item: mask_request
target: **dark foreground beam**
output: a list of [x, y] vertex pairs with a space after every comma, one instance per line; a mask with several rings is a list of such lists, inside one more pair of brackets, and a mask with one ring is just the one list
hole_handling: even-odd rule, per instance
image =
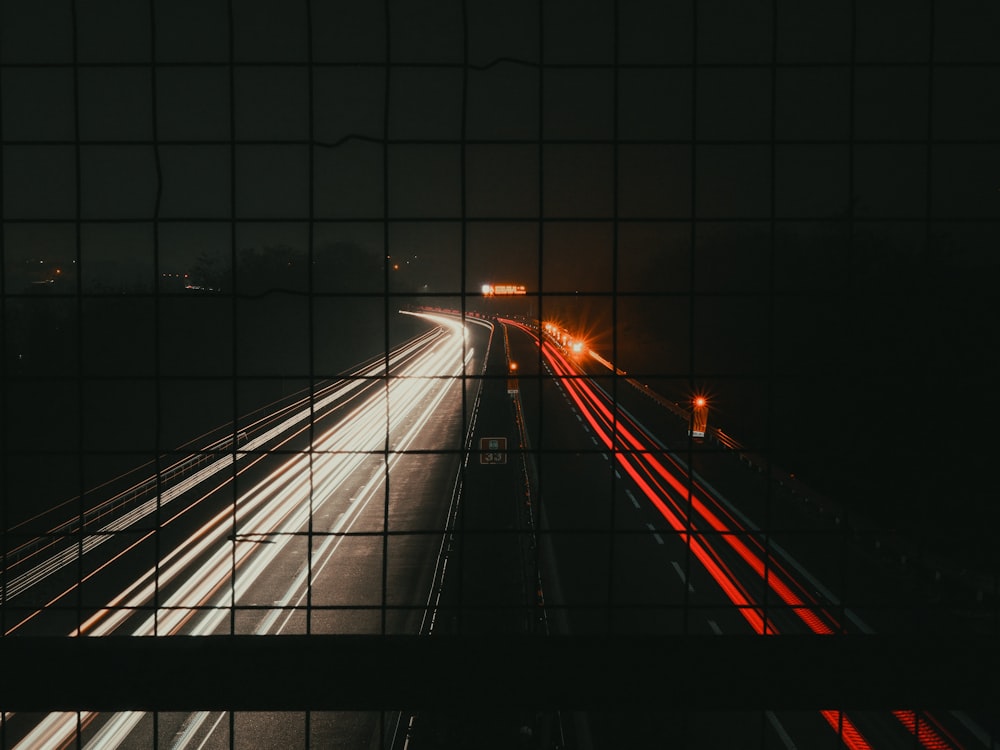
[[888, 636], [479, 637], [319, 636], [0, 638], [0, 709], [17, 711], [74, 710], [425, 710], [493, 707], [628, 710], [647, 707], [698, 710], [922, 708], [972, 709], [1000, 706], [1000, 645], [995, 638], [932, 639]]

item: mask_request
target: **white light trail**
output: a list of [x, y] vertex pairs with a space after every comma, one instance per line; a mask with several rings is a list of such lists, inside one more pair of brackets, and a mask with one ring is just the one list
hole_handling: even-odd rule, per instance
[[[344, 500], [335, 491], [376, 456], [380, 465], [365, 476], [362, 489], [349, 500], [331, 528], [322, 532], [333, 532], [313, 554], [314, 576], [325, 564], [343, 536], [335, 536], [350, 527], [380, 487], [387, 469], [392, 467], [455, 384], [473, 355], [465, 342], [466, 331], [462, 322], [442, 316], [420, 314], [448, 330], [451, 335], [425, 340], [421, 351], [391, 374], [386, 387], [377, 390], [313, 442], [311, 452], [294, 455], [239, 498], [234, 506], [217, 514], [80, 626], [80, 634], [92, 636], [109, 635], [122, 627], [138, 607], [148, 607], [157, 591], [176, 586], [155, 612], [132, 629], [132, 635], [211, 634], [230, 617], [230, 611], [281, 552], [293, 534], [307, 527], [310, 515], [327, 503]], [[15, 747], [49, 750], [63, 747], [77, 735], [77, 713], [50, 713]], [[117, 747], [142, 718], [143, 712], [123, 712], [112, 715], [86, 747]], [[309, 568], [305, 564], [281, 600], [287, 604], [302, 591]], [[275, 624], [275, 609], [254, 630], [263, 634]], [[92, 711], [80, 714], [80, 724], [86, 726], [97, 716]], [[247, 452], [264, 441], [262, 435], [242, 450]], [[189, 728], [184, 735], [193, 739], [197, 728]], [[287, 421], [303, 419], [301, 412]]]
[[[48, 576], [76, 561], [81, 554], [86, 555], [113, 537], [115, 533], [126, 529], [153, 514], [160, 508], [231, 466], [233, 462], [255, 454], [264, 449], [273, 441], [310, 418], [321, 413], [365, 384], [367, 380], [384, 372], [384, 361], [380, 361], [360, 370], [350, 379], [339, 382], [323, 397], [306, 406], [243, 445], [240, 450], [223, 456], [179, 483], [169, 488], [99, 529], [96, 533], [86, 536], [79, 545], [75, 542], [10, 581], [5, 590], [5, 598], [12, 599]], [[411, 356], [434, 337], [432, 333], [402, 347], [390, 356], [390, 367]]]

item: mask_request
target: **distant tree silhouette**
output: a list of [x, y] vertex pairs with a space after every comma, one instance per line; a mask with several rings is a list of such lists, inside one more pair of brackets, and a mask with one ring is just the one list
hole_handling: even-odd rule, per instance
[[218, 255], [202, 251], [199, 255], [191, 271], [192, 284], [214, 291], [232, 291], [232, 270], [229, 263]]
[[261, 294], [272, 291], [308, 292], [308, 260], [306, 254], [286, 245], [276, 245], [259, 248], [245, 248], [239, 252], [236, 274], [236, 291], [240, 294]]

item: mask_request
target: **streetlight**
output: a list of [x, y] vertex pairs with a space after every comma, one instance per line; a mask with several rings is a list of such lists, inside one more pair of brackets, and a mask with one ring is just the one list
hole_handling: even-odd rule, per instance
[[708, 407], [707, 399], [703, 396], [699, 395], [693, 399], [693, 407], [691, 417], [691, 425], [688, 434], [693, 438], [697, 440], [704, 439], [707, 427]]

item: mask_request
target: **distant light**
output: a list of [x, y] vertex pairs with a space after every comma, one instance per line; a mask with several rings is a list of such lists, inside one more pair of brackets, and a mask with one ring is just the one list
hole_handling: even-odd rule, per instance
[[497, 295], [521, 295], [526, 294], [526, 288], [524, 285], [510, 284], [497, 284], [493, 286], [493, 292]]
[[517, 284], [489, 284], [487, 283], [482, 285], [482, 292], [484, 296], [497, 296], [520, 295], [526, 294], [526, 286]]
[[696, 407], [704, 407], [706, 404], [706, 398], [700, 396], [696, 398], [694, 403]]
[[517, 363], [512, 361], [509, 366], [510, 371], [515, 371], [519, 368], [518, 367]]

